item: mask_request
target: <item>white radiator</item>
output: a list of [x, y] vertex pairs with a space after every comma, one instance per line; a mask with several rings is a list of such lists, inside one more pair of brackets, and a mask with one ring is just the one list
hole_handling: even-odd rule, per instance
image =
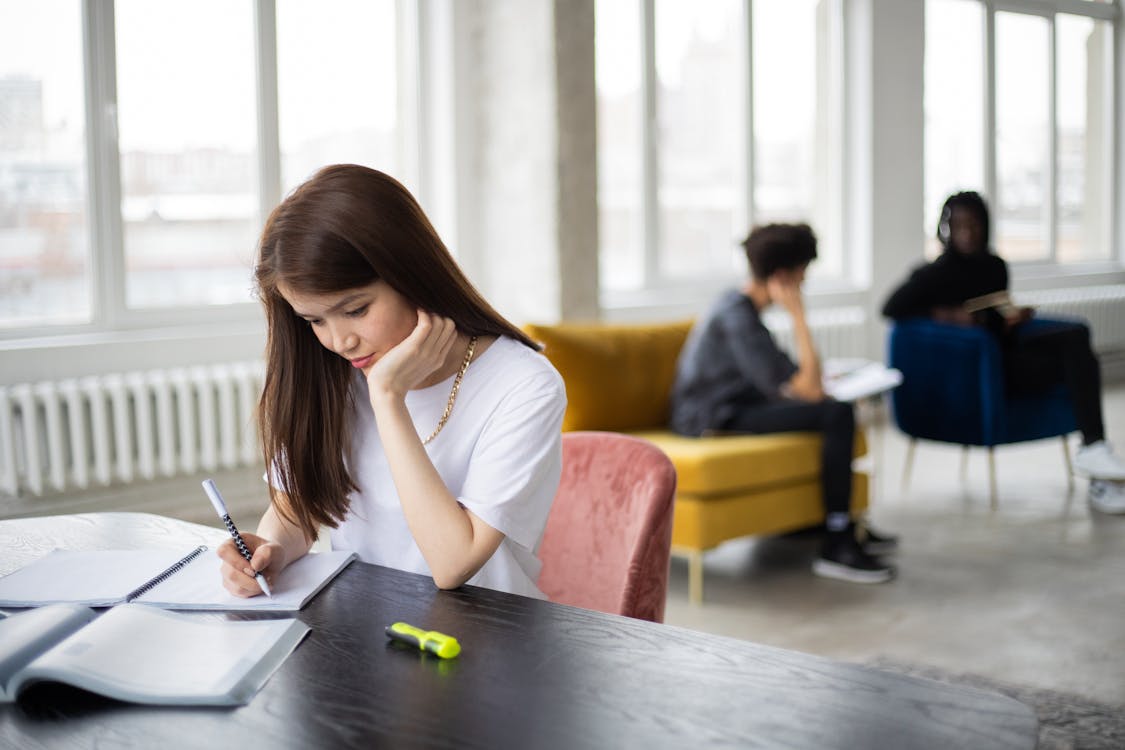
[[[807, 312], [807, 319], [817, 351], [822, 359], [864, 357], [867, 349], [866, 317], [862, 307], [813, 308]], [[765, 312], [763, 320], [780, 346], [796, 359], [790, 319], [787, 314], [772, 310]]]
[[260, 463], [254, 415], [262, 385], [264, 368], [262, 362], [242, 362], [215, 366], [149, 371], [0, 387], [0, 491], [13, 496], [25, 491], [34, 494], [122, 482]]
[[1099, 352], [1109, 352], [1125, 349], [1125, 285], [1097, 286], [1024, 292], [1014, 295], [1014, 301], [1019, 304], [1032, 306], [1037, 309], [1037, 314], [1048, 316], [1053, 313], [1063, 315], [1084, 318], [1090, 326], [1094, 349]]

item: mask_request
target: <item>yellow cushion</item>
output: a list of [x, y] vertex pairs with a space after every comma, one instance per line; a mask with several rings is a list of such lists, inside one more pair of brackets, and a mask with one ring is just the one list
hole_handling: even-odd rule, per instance
[[522, 328], [531, 338], [544, 344], [544, 353], [560, 373], [566, 385], [568, 405], [563, 424], [563, 431], [586, 430], [625, 431], [662, 428], [668, 423], [669, 399], [679, 353], [691, 328], [692, 320], [678, 322], [647, 325], [574, 324], [543, 325], [527, 324]]
[[[678, 490], [676, 494], [672, 538], [673, 549], [686, 550], [709, 550], [727, 540], [744, 536], [778, 534], [809, 527], [824, 521], [821, 482], [811, 481], [719, 497], [701, 498]], [[852, 472], [852, 514], [859, 515], [868, 505], [868, 476], [861, 472]]]
[[[735, 435], [697, 438], [680, 436], [667, 430], [633, 432], [636, 436], [649, 440], [659, 446], [671, 459], [677, 471], [677, 492], [702, 496], [721, 495], [777, 486], [818, 477], [821, 458], [822, 437], [817, 433], [799, 432], [762, 435]], [[854, 456], [863, 456], [867, 449], [863, 431], [857, 429]]]

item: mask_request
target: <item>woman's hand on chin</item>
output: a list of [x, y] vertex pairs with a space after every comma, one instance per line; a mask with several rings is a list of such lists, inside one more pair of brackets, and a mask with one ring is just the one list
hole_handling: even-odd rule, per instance
[[401, 401], [409, 390], [419, 387], [444, 367], [457, 337], [456, 326], [452, 320], [418, 309], [418, 321], [412, 332], [401, 342], [386, 352], [365, 371], [373, 408], [378, 400], [389, 398]]

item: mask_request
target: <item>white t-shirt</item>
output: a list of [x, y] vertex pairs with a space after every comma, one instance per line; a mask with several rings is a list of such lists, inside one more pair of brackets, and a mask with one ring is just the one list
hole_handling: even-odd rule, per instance
[[[425, 447], [436, 469], [458, 502], [505, 536], [498, 549], [468, 584], [540, 598], [544, 597], [535, 584], [541, 566], [536, 554], [561, 475], [561, 424], [566, 405], [565, 387], [559, 374], [544, 356], [511, 338], [501, 337], [471, 363], [465, 374], [453, 410], [442, 432]], [[350, 495], [349, 513], [331, 535], [331, 548], [356, 552], [362, 561], [427, 575], [432, 574], [407, 525], [370, 405], [366, 380], [358, 371], [354, 386], [356, 431], [349, 471], [359, 490]], [[454, 376], [433, 386], [408, 392], [405, 403], [418, 433], [423, 439], [433, 432], [446, 406]]]

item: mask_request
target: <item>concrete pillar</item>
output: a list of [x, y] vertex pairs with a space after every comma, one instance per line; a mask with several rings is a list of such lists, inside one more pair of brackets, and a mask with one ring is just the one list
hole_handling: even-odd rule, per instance
[[456, 4], [458, 36], [466, 51], [456, 72], [458, 121], [453, 127], [465, 130], [459, 144], [458, 248], [465, 268], [486, 297], [513, 322], [550, 322], [562, 319], [593, 319], [598, 317], [595, 82], [594, 77], [594, 0], [478, 0]]
[[877, 358], [883, 355], [886, 334], [879, 311], [889, 292], [904, 276], [910, 264], [923, 261], [924, 243], [923, 218], [923, 90], [924, 0], [848, 0], [846, 7], [847, 63], [849, 68], [847, 100], [849, 184], [845, 213], [849, 218], [848, 240], [861, 275], [858, 280], [868, 286], [867, 305], [869, 338], [867, 344], [869, 355]]

